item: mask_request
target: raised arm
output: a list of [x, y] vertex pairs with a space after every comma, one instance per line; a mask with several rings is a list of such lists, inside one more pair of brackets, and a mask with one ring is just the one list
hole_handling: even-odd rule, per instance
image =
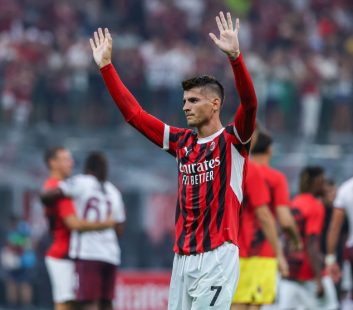
[[219, 49], [225, 53], [229, 58], [233, 71], [237, 89], [241, 100], [240, 105], [236, 113], [234, 122], [235, 124], [235, 133], [240, 141], [243, 143], [247, 143], [251, 137], [255, 127], [257, 104], [257, 100], [253, 84], [250, 76], [247, 70], [240, 52], [238, 37], [239, 27], [239, 19], [236, 19], [235, 29], [233, 26], [232, 19], [229, 11], [227, 14], [227, 20], [222, 12], [220, 12], [219, 16], [216, 17], [216, 21], [220, 34], [218, 39], [213, 33], [209, 34], [211, 38]]
[[103, 31], [100, 27], [98, 31], [94, 32], [94, 38], [89, 39], [93, 54], [94, 59], [100, 70], [106, 85], [115, 103], [123, 115], [125, 120], [146, 136], [153, 142], [162, 148], [165, 144], [164, 137], [165, 130], [167, 131], [170, 129], [164, 123], [144, 111], [135, 98], [125, 86], [119, 76], [111, 62], [112, 48], [112, 38], [108, 28]]

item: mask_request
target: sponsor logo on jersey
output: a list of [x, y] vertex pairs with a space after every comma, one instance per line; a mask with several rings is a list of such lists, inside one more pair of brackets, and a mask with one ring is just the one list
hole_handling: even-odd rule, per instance
[[205, 160], [202, 162], [187, 164], [179, 164], [179, 171], [183, 174], [182, 179], [183, 184], [186, 185], [190, 184], [192, 185], [196, 185], [213, 180], [214, 178], [214, 168], [220, 166], [220, 157], [215, 158], [210, 160]]

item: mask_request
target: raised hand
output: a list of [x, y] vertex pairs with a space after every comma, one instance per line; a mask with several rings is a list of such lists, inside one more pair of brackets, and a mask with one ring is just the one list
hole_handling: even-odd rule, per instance
[[229, 12], [227, 14], [227, 21], [222, 11], [221, 13], [220, 11], [219, 16], [216, 17], [216, 21], [218, 28], [220, 32], [219, 38], [217, 38], [215, 34], [209, 32], [209, 35], [219, 49], [221, 50], [233, 59], [236, 59], [240, 53], [238, 37], [239, 27], [239, 20], [237, 17], [235, 25], [235, 29], [233, 29], [233, 25], [231, 16]]
[[103, 32], [102, 28], [98, 28], [98, 30], [94, 32], [94, 39], [90, 38], [90, 44], [93, 52], [93, 56], [95, 61], [97, 65], [101, 68], [111, 63], [112, 47], [112, 38], [110, 33], [108, 29], [106, 27], [103, 34]]

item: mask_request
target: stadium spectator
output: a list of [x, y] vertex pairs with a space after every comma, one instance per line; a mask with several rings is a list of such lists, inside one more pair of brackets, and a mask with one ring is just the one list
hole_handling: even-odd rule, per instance
[[160, 147], [176, 157], [179, 169], [178, 197], [176, 211], [176, 235], [174, 249], [175, 253], [168, 305], [168, 309], [206, 309], [210, 308], [225, 309], [230, 307], [239, 274], [239, 256], [237, 244], [239, 225], [239, 215], [243, 194], [243, 184], [251, 138], [255, 124], [257, 101], [251, 79], [240, 53], [238, 38], [239, 22], [237, 18], [234, 29], [230, 13], [225, 17], [222, 11], [215, 19], [220, 33], [219, 39], [211, 32], [211, 38], [217, 47], [227, 55], [231, 64], [241, 101], [233, 122], [224, 128], [220, 119], [220, 110], [223, 103], [224, 93], [223, 87], [215, 78], [208, 76], [197, 77], [181, 82], [184, 90], [183, 101], [183, 109], [189, 126], [197, 130], [171, 127], [144, 111], [137, 101], [120, 79], [111, 62], [112, 46], [112, 39], [107, 27], [104, 32], [100, 27], [94, 34], [94, 39], [90, 39], [93, 55], [110, 93], [125, 119], [129, 123]]
[[33, 274], [31, 273], [36, 263], [36, 259], [31, 238], [31, 229], [28, 223], [23, 219], [16, 215], [12, 215], [10, 221], [10, 226], [7, 231], [5, 244], [1, 250], [1, 266], [5, 273], [5, 279], [6, 301], [8, 306], [15, 308], [32, 309], [33, 291], [32, 285], [33, 279]]
[[[86, 219], [80, 219], [76, 216], [76, 212], [74, 204], [70, 199], [64, 198], [58, 200], [54, 202], [46, 201], [43, 193], [42, 195], [46, 203], [45, 208], [45, 212], [48, 219], [50, 230], [52, 237], [52, 243], [46, 254], [45, 261], [51, 282], [53, 298], [55, 305], [55, 310], [70, 310], [74, 308], [72, 301], [76, 299], [74, 289], [75, 281], [74, 262], [69, 257], [70, 237], [71, 231], [80, 232], [106, 229], [114, 226], [114, 221], [108, 219], [101, 222], [93, 222]], [[44, 160], [49, 170], [49, 176], [44, 185], [45, 190], [57, 188], [59, 182], [65, 179], [71, 175], [73, 164], [71, 153], [62, 146], [49, 148], [45, 153]]]
[[[119, 30], [119, 42], [115, 51], [126, 49], [127, 45], [135, 45], [130, 55], [140, 57], [144, 47], [154, 45], [156, 36], [163, 39], [161, 48], [165, 55], [172, 54], [175, 59], [160, 71], [154, 71], [153, 80], [162, 81], [164, 93], [170, 94], [164, 101], [168, 111], [175, 105], [174, 86], [169, 83], [175, 72], [184, 75], [189, 70], [195, 72], [204, 71], [204, 57], [208, 57], [208, 71], [215, 76], [219, 72], [229, 74], [224, 64], [218, 62], [216, 66], [210, 65], [214, 60], [212, 49], [203, 43], [203, 38], [212, 26], [214, 12], [221, 6], [227, 7], [243, 17], [241, 37], [244, 51], [249, 52], [249, 68], [259, 93], [260, 115], [270, 129], [306, 135], [310, 139], [319, 138], [328, 133], [348, 134], [352, 126], [352, 115], [350, 105], [351, 81], [353, 45], [352, 2], [348, 0], [336, 1], [273, 1], [244, 1], [238, 4], [228, 0], [215, 3], [211, 1], [104, 1], [90, 0], [83, 7], [78, 0], [62, 3], [49, 0], [44, 3], [40, 1], [1, 0], [0, 71], [7, 74], [0, 74], [2, 118], [11, 122], [15, 118], [20, 123], [45, 121], [52, 125], [66, 124], [74, 120], [81, 125], [100, 125], [111, 126], [117, 122], [108, 110], [100, 111], [100, 118], [94, 117], [98, 113], [102, 96], [97, 100], [91, 100], [97, 93], [96, 77], [85, 62], [87, 58], [87, 46], [81, 44], [78, 38], [86, 35], [99, 24], [107, 24]], [[150, 57], [139, 66], [135, 66], [132, 74], [141, 79], [151, 81], [151, 66], [160, 56], [157, 52], [154, 59]], [[165, 115], [165, 111], [160, 111], [151, 103], [146, 107], [161, 116], [180, 124], [184, 120], [178, 115]], [[156, 93], [156, 84], [146, 83], [139, 97], [145, 99]], [[78, 111], [81, 102], [88, 102], [90, 107], [80, 119], [68, 111]], [[250, 66], [251, 58], [264, 60], [262, 66]], [[189, 69], [177, 58], [186, 53]], [[235, 94], [229, 93], [226, 97], [235, 101]], [[229, 118], [233, 111], [225, 109], [225, 115]], [[76, 62], [71, 61], [79, 55], [83, 56]], [[309, 114], [315, 117], [310, 122]], [[79, 70], [77, 64], [83, 65]]]
[[335, 288], [333, 282], [327, 275], [323, 275], [323, 267], [322, 254], [320, 250], [320, 240], [323, 229], [325, 210], [320, 198], [323, 196], [325, 183], [324, 170], [318, 166], [307, 166], [301, 171], [299, 185], [299, 194], [294, 197], [291, 203], [291, 208], [299, 229], [304, 245], [303, 249], [299, 251], [291, 251], [287, 249], [286, 256], [288, 260], [290, 273], [288, 277], [281, 280], [279, 290], [279, 305], [280, 309], [299, 309], [302, 307], [309, 309], [339, 309]]

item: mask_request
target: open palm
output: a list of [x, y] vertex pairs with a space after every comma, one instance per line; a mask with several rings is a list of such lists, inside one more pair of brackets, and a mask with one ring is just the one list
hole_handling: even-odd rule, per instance
[[105, 66], [110, 63], [111, 63], [112, 47], [112, 38], [110, 33], [108, 29], [106, 27], [103, 34], [102, 28], [98, 28], [98, 31], [94, 32], [94, 39], [90, 38], [90, 44], [93, 52], [93, 56], [95, 61], [97, 65], [101, 68]]
[[239, 18], [236, 19], [235, 29], [233, 29], [233, 25], [231, 16], [229, 12], [227, 14], [227, 20], [222, 12], [220, 12], [219, 16], [216, 17], [216, 21], [218, 28], [220, 32], [219, 38], [217, 38], [215, 34], [211, 33], [209, 34], [211, 38], [214, 42], [218, 48], [228, 55], [233, 57], [237, 57], [240, 53], [238, 37], [239, 27]]

